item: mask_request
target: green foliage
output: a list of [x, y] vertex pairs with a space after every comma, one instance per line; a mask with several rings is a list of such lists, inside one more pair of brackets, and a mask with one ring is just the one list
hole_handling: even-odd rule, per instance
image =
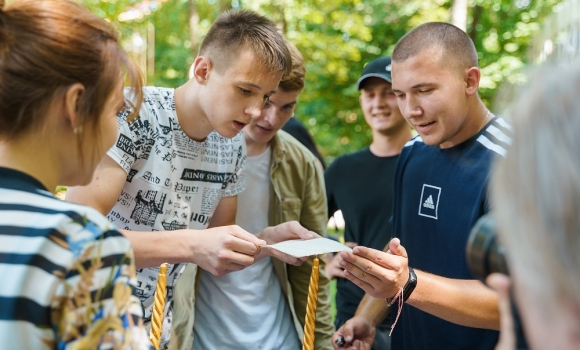
[[553, 6], [562, 0], [470, 0], [470, 7], [467, 32], [475, 43], [478, 53], [482, 70], [482, 78], [479, 92], [483, 100], [491, 107], [495, 106], [496, 93], [499, 87], [505, 83], [517, 84], [522, 80], [519, 71], [528, 63], [526, 57], [531, 39], [540, 27], [541, 23], [546, 16], [552, 12]]
[[173, 0], [166, 3], [157, 11], [153, 15], [153, 23], [155, 30], [155, 73], [152, 81], [149, 79], [149, 85], [154, 85], [168, 87], [178, 87], [187, 81], [187, 75], [189, 66], [193, 63], [194, 57], [191, 51], [191, 45], [189, 26], [189, 2], [186, 0]]
[[[431, 21], [449, 21], [452, 1], [443, 0], [427, 1], [412, 1], [392, 0], [387, 2], [374, 0], [345, 0], [340, 2], [320, 1], [301, 1], [294, 5], [299, 11], [286, 10], [286, 22], [290, 23], [287, 35], [303, 53], [308, 63], [307, 84], [297, 109], [297, 116], [309, 127], [328, 162], [338, 155], [354, 151], [371, 143], [371, 134], [366, 124], [358, 103], [358, 92], [354, 86], [365, 63], [379, 56], [391, 54], [395, 44], [407, 31], [420, 24]], [[531, 0], [473, 0], [469, 3], [467, 32], [474, 41], [482, 67], [481, 98], [492, 108], [497, 89], [503, 82], [517, 83], [522, 79], [518, 72], [526, 63], [525, 57], [531, 37], [540, 26], [540, 22], [560, 0], [535, 1]]]
[[336, 306], [336, 296], [337, 286], [336, 288], [337, 280], [335, 279], [331, 281], [330, 282], [330, 287], [329, 285], [330, 292], [331, 308], [331, 312], [332, 322], [334, 323], [336, 316], [337, 311]]
[[120, 22], [119, 17], [120, 15], [128, 10], [143, 2], [140, 0], [83, 0], [79, 1], [82, 3], [90, 10], [94, 13], [112, 23], [117, 27], [120, 33], [125, 40], [128, 40], [133, 32], [138, 30], [142, 26], [143, 20], [142, 18], [137, 20]]
[[307, 62], [307, 83], [298, 106], [296, 114], [309, 128], [313, 134], [327, 163], [340, 154], [352, 152], [369, 144], [372, 136], [360, 109], [357, 90], [355, 84], [365, 64], [376, 57], [390, 54], [397, 40], [410, 29], [422, 21], [447, 20], [448, 12], [445, 4], [421, 2], [395, 1], [387, 3], [375, 0], [365, 1], [350, 0], [341, 2], [317, 2], [317, 6], [304, 2], [299, 3], [308, 10], [286, 13], [287, 22], [296, 24], [288, 26], [288, 38], [294, 42], [304, 55]]
[[136, 0], [121, 0], [117, 1], [109, 0], [111, 1], [97, 0], [83, 0], [82, 3], [94, 13], [103, 18], [105, 18], [115, 23], [118, 19], [118, 16], [129, 8], [141, 2], [142, 1]]
[[[287, 36], [302, 51], [307, 63], [307, 83], [297, 108], [296, 115], [310, 130], [327, 162], [342, 154], [354, 151], [369, 144], [371, 136], [360, 109], [355, 84], [365, 63], [377, 57], [390, 54], [395, 44], [407, 31], [420, 24], [430, 21], [450, 21], [451, 0], [200, 0], [158, 0], [162, 6], [143, 19], [122, 23], [124, 36], [136, 31], [146, 37], [148, 25], [155, 27], [155, 72], [148, 82], [155, 85], [176, 87], [187, 81], [187, 72], [197, 51], [195, 43], [201, 41], [212, 22], [220, 12], [233, 6], [256, 10], [278, 23]], [[522, 80], [519, 71], [527, 64], [526, 55], [531, 38], [545, 17], [560, 0], [469, 0], [467, 32], [474, 41], [480, 60], [482, 75], [480, 94], [488, 106], [493, 107], [496, 91], [504, 82], [517, 83]], [[100, 15], [115, 21], [121, 11], [137, 4], [139, 0], [102, 1], [84, 0], [87, 5]], [[198, 25], [194, 34], [190, 30], [190, 16], [195, 13], [198, 17], [193, 18]]]

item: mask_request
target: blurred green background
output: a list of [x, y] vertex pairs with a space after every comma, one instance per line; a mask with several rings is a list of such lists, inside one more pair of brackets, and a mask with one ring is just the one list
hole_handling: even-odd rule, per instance
[[196, 55], [198, 46], [212, 22], [223, 11], [233, 8], [245, 8], [255, 10], [276, 22], [285, 34], [302, 52], [307, 62], [307, 83], [297, 108], [296, 117], [303, 121], [310, 130], [328, 164], [339, 155], [359, 149], [369, 144], [371, 136], [360, 111], [355, 83], [365, 63], [379, 56], [390, 54], [397, 40], [411, 28], [428, 21], [446, 21], [465, 26], [465, 30], [475, 43], [479, 55], [482, 74], [480, 93], [483, 99], [493, 111], [497, 96], [498, 87], [503, 83], [516, 83], [523, 78], [519, 72], [529, 63], [527, 58], [532, 36], [537, 32], [546, 16], [559, 9], [560, 0], [365, 0], [270, 0], [112, 0], [108, 1], [82, 0], [94, 12], [116, 24], [123, 36], [126, 49], [134, 55], [147, 74], [147, 84], [152, 85], [176, 87], [186, 82], [188, 68]]

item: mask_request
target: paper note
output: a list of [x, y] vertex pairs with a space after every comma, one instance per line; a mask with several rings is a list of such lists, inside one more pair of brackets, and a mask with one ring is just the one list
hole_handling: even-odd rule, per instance
[[265, 247], [269, 247], [295, 257], [301, 257], [317, 255], [326, 253], [344, 251], [344, 250], [353, 251], [349, 247], [338, 242], [327, 238], [314, 238], [316, 239], [304, 240], [290, 240], [270, 245], [266, 245]]

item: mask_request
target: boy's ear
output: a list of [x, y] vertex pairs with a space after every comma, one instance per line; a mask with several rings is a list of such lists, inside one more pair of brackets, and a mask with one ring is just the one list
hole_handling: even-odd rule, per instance
[[210, 72], [212, 68], [212, 65], [208, 58], [203, 56], [198, 56], [195, 60], [190, 71], [192, 76], [189, 78], [194, 78], [201, 85], [205, 85], [209, 78]]
[[465, 76], [464, 76], [466, 87], [466, 94], [467, 96], [471, 96], [477, 94], [478, 89], [481, 76], [481, 73], [478, 67], [471, 67], [465, 71]]

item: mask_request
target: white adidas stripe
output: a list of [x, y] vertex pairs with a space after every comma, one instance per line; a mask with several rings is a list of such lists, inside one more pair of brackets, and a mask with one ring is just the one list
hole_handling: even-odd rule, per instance
[[420, 136], [416, 136], [416, 137], [407, 142], [404, 147], [410, 146], [414, 144], [416, 142], [423, 142], [422, 138]]
[[478, 143], [479, 142], [487, 148], [499, 154], [504, 157], [505, 157], [507, 153], [506, 149], [494, 143], [486, 137], [484, 135], [480, 135], [477, 139]]
[[499, 117], [494, 121], [496, 122], [501, 126], [511, 131], [512, 132], [514, 132], [514, 128], [503, 119], [504, 118]]
[[493, 125], [491, 125], [485, 130], [491, 134], [500, 141], [510, 145], [512, 144], [512, 139], [502, 131]]

